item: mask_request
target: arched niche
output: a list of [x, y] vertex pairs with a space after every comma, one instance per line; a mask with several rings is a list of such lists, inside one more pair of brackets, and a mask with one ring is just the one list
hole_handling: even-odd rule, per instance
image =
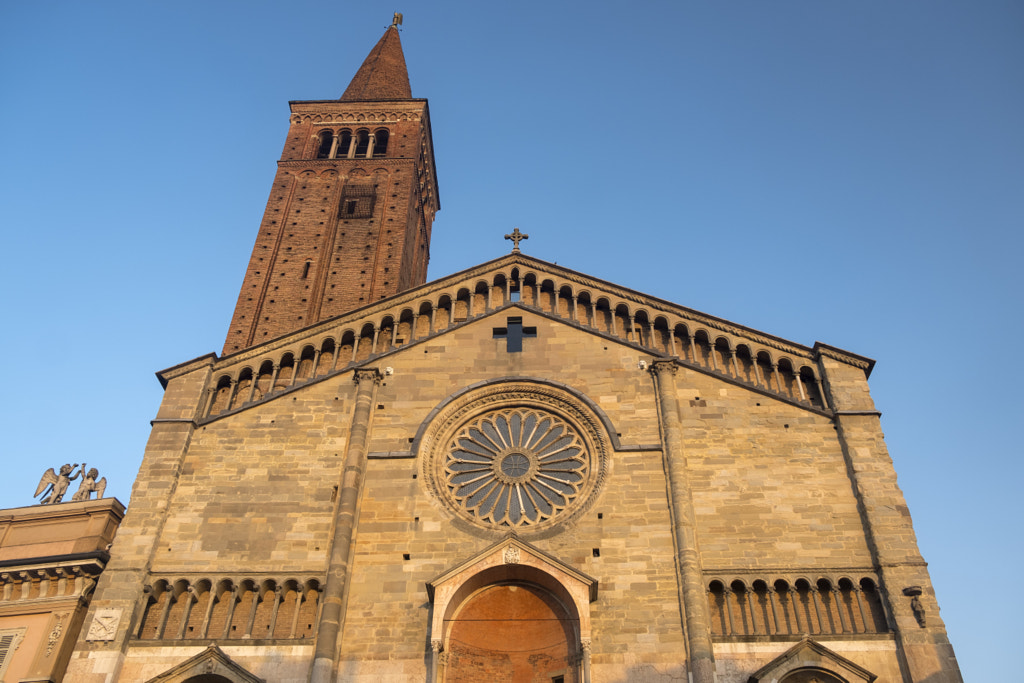
[[[505, 614], [534, 615], [537, 639], [548, 638], [551, 649], [533, 660], [544, 662], [562, 657], [565, 663], [565, 680], [589, 683], [591, 631], [590, 603], [597, 599], [598, 585], [597, 581], [512, 535], [459, 564], [427, 583], [427, 591], [433, 605], [431, 629], [432, 660], [431, 667], [433, 683], [449, 680], [441, 663], [441, 654], [459, 653], [459, 643], [473, 646], [499, 642], [503, 629], [508, 630]], [[478, 632], [468, 639], [459, 617], [475, 619], [478, 611], [494, 616], [494, 633]], [[538, 623], [544, 615], [559, 622], [557, 627], [544, 627]], [[523, 666], [508, 649], [510, 667]], [[451, 681], [461, 680], [459, 672], [453, 669]], [[506, 639], [506, 643], [515, 645], [518, 641]]]

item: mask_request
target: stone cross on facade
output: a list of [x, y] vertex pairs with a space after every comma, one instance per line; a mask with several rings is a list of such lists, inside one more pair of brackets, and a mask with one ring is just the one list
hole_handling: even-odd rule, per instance
[[520, 251], [519, 242], [529, 238], [528, 234], [521, 233], [517, 226], [512, 233], [504, 236], [506, 240], [510, 240], [514, 242], [514, 247], [511, 253], [519, 253]]
[[525, 327], [523, 326], [521, 317], [509, 317], [507, 320], [507, 327], [501, 328], [494, 328], [493, 333], [493, 339], [506, 339], [506, 351], [510, 353], [515, 353], [522, 352], [523, 348], [523, 339], [537, 337], [537, 327]]

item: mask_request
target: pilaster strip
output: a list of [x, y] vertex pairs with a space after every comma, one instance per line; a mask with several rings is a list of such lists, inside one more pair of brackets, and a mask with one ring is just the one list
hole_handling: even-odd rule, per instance
[[685, 629], [689, 653], [689, 667], [692, 683], [714, 683], [714, 662], [708, 605], [705, 594], [696, 534], [696, 525], [683, 445], [682, 432], [674, 377], [678, 366], [672, 361], [656, 361], [651, 365], [657, 392], [666, 471], [668, 477], [673, 529], [681, 584], [681, 596], [685, 618]]
[[372, 404], [376, 389], [383, 376], [379, 369], [356, 369], [353, 379], [357, 386], [356, 399], [344, 465], [339, 486], [339, 497], [331, 553], [318, 628], [315, 654], [310, 677], [310, 683], [328, 683], [334, 679], [333, 671], [340, 651], [340, 638], [344, 621], [344, 608], [351, 558], [351, 545], [357, 518], [357, 509], [367, 463], [367, 443]]

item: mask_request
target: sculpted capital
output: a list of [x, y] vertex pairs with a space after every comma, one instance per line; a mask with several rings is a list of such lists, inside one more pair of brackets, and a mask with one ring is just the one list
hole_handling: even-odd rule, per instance
[[378, 368], [371, 368], [367, 369], [358, 369], [354, 371], [353, 381], [358, 385], [365, 381], [371, 381], [376, 384], [379, 384], [383, 378], [383, 375]]
[[669, 373], [674, 376], [678, 372], [678, 367], [675, 361], [667, 360], [658, 360], [651, 363], [651, 371], [660, 375], [665, 373]]

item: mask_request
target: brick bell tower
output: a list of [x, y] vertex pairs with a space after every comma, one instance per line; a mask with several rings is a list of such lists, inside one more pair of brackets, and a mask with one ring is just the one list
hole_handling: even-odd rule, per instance
[[427, 100], [413, 98], [397, 26], [402, 22], [398, 14], [364, 62], [339, 100], [293, 101], [287, 138], [222, 353], [229, 355], [334, 316], [353, 310], [426, 282], [432, 219], [440, 208]]

